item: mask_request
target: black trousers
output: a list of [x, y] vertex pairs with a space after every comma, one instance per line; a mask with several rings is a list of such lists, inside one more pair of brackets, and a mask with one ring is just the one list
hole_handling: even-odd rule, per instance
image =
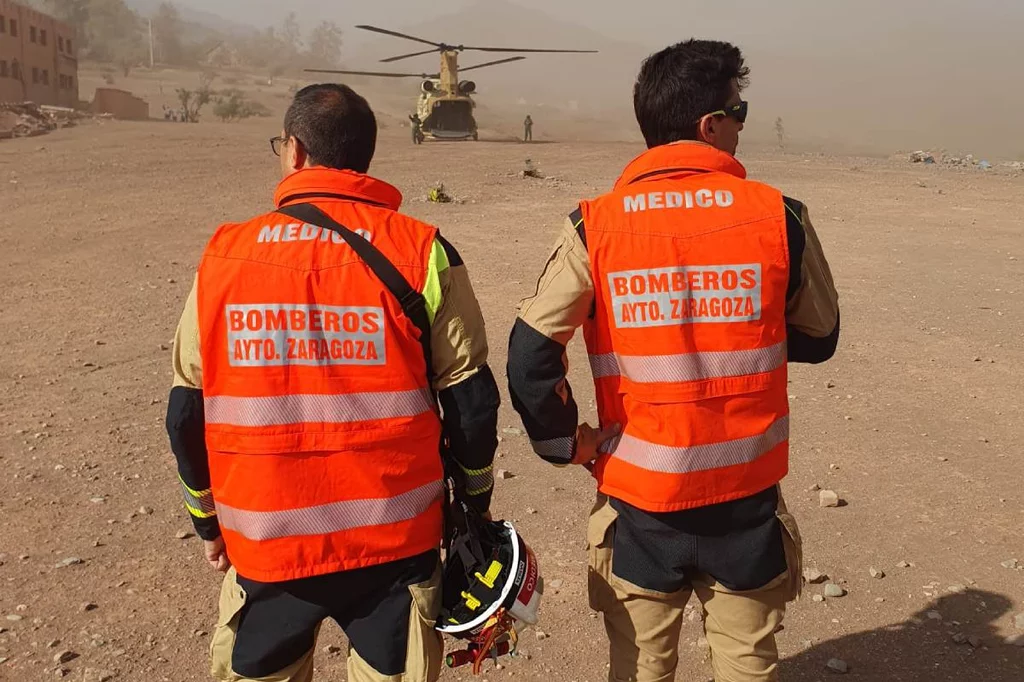
[[245, 590], [246, 600], [240, 615], [232, 657], [232, 668], [239, 675], [256, 678], [270, 676], [295, 663], [314, 647], [317, 629], [325, 619], [333, 619], [345, 632], [353, 648], [362, 659], [383, 675], [400, 675], [405, 671], [412, 597], [408, 587], [431, 580], [440, 558], [436, 550], [406, 560], [321, 576], [280, 583], [261, 583], [238, 576], [237, 583]]

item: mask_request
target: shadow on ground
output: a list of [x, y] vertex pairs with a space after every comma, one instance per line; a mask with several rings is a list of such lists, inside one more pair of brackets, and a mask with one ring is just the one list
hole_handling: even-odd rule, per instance
[[[995, 623], [1014, 608], [1013, 602], [1005, 596], [988, 592], [970, 590], [939, 598], [905, 622], [816, 644], [798, 654], [789, 657], [780, 664], [780, 679], [787, 681], [815, 681], [846, 678], [885, 682], [1021, 682], [1024, 678], [1024, 631], [1015, 631], [1011, 638], [1000, 635]], [[844, 661], [850, 667], [846, 675], [833, 673], [826, 666], [832, 658]]]

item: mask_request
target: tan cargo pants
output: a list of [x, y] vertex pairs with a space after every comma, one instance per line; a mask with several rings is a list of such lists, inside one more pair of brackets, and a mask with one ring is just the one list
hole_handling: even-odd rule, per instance
[[614, 523], [618, 515], [605, 496], [599, 495], [588, 525], [589, 564], [588, 577], [591, 608], [603, 614], [610, 647], [609, 682], [673, 682], [678, 664], [678, 648], [685, 606], [695, 593], [703, 608], [705, 635], [711, 650], [712, 664], [716, 682], [769, 682], [777, 680], [778, 652], [775, 637], [784, 617], [787, 603], [799, 595], [801, 584], [801, 540], [795, 519], [788, 512], [780, 495], [777, 515], [781, 523], [788, 570], [763, 588], [744, 592], [731, 591], [706, 575], [697, 576], [688, 587], [672, 594], [643, 589], [612, 574]]
[[[349, 682], [436, 682], [440, 674], [443, 652], [443, 641], [440, 633], [434, 629], [440, 606], [441, 572], [439, 567], [429, 581], [408, 587], [412, 597], [412, 605], [409, 616], [409, 629], [405, 673], [400, 675], [382, 675], [362, 659], [355, 650], [349, 647], [347, 669]], [[232, 669], [232, 657], [240, 615], [246, 601], [245, 591], [237, 581], [237, 575], [232, 567], [223, 581], [219, 604], [219, 619], [210, 644], [211, 672], [214, 679], [223, 682], [309, 682], [313, 681], [315, 644], [299, 661], [269, 677], [249, 678], [238, 675]]]

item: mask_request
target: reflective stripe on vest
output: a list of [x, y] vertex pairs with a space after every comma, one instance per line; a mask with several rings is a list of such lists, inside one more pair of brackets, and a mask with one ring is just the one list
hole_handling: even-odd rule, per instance
[[764, 433], [735, 440], [691, 446], [669, 446], [649, 442], [627, 434], [622, 436], [612, 456], [648, 471], [672, 474], [683, 474], [704, 471], [753, 462], [789, 439], [789, 417], [785, 416], [774, 422]]
[[443, 491], [442, 481], [438, 480], [403, 494], [389, 498], [350, 500], [310, 507], [277, 511], [252, 511], [235, 508], [218, 502], [217, 507], [219, 522], [222, 527], [236, 532], [250, 540], [261, 541], [289, 537], [327, 534], [364, 527], [392, 524], [412, 520], [429, 510], [432, 504], [439, 500]]
[[594, 379], [622, 376], [631, 381], [644, 384], [653, 383], [686, 382], [758, 374], [772, 371], [784, 365], [787, 358], [786, 342], [767, 347], [748, 350], [704, 352], [681, 354], [645, 356], [626, 356], [613, 354], [591, 355], [590, 361]]
[[432, 396], [427, 390], [416, 389], [411, 391], [338, 394], [325, 395], [317, 394], [252, 397], [220, 396], [209, 397], [204, 400], [206, 423], [246, 427], [260, 427], [302, 423], [342, 423], [417, 416], [433, 410]]

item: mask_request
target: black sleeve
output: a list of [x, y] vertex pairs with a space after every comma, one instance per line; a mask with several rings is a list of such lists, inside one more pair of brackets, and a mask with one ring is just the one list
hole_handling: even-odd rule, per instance
[[575, 436], [578, 423], [578, 409], [566, 377], [564, 359], [565, 347], [535, 330], [522, 320], [517, 318], [510, 338], [507, 371], [512, 404], [521, 417], [535, 452], [545, 460], [555, 464], [570, 464], [575, 453]]
[[198, 536], [205, 540], [213, 540], [220, 536], [220, 529], [215, 510], [210, 481], [210, 475], [205, 436], [205, 422], [202, 390], [183, 387], [173, 387], [169, 395], [166, 425], [172, 451], [176, 458], [179, 478], [184, 494], [186, 504]]
[[485, 513], [489, 508], [493, 491], [493, 462], [497, 446], [497, 417], [500, 400], [497, 384], [489, 367], [484, 365], [468, 379], [441, 391], [438, 396], [443, 412], [444, 429], [448, 440], [449, 454], [459, 467], [460, 471], [452, 473], [456, 483], [456, 494], [459, 499], [478, 512]]
[[[788, 361], [797, 363], [820, 364], [833, 357], [837, 349], [840, 332], [840, 319], [837, 314], [835, 329], [827, 336], [822, 338], [811, 336], [787, 324], [788, 350]], [[785, 197], [787, 239], [790, 261], [790, 268], [787, 301], [791, 300], [799, 291], [802, 283], [802, 271], [804, 252], [806, 245], [806, 234], [802, 219], [805, 205], [794, 199]]]

